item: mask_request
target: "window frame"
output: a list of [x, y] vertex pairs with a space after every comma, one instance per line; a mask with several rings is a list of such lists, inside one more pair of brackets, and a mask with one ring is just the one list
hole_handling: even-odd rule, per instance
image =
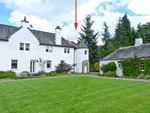
[[70, 48], [68, 48], [67, 51], [67, 53], [70, 53]]
[[67, 53], [67, 49], [66, 51], [67, 48], [64, 48], [64, 53]]
[[[51, 62], [51, 60], [47, 60], [46, 67], [47, 69], [51, 69], [52, 60]], [[48, 62], [50, 62], [50, 67], [48, 67]]]
[[53, 52], [53, 47], [51, 46], [49, 46], [49, 52]]
[[[18, 69], [18, 60], [14, 59], [12, 59], [11, 62], [11, 69], [17, 69]], [[14, 64], [16, 64], [16, 67], [14, 68], [13, 65]], [[15, 61], [17, 62], [12, 62]]]
[[49, 52], [49, 46], [46, 46], [46, 52]]
[[[24, 45], [24, 43], [21, 43], [20, 42], [20, 47], [18, 48], [23, 51], [24, 49]], [[22, 47], [21, 45], [22, 44], [23, 44]], [[22, 50], [21, 48], [22, 48], [23, 48]]]
[[140, 69], [141, 71], [145, 71], [144, 68], [145, 68], [144, 64], [145, 66], [145, 62], [143, 61], [141, 61], [140, 64]]
[[[30, 51], [30, 45], [29, 43], [26, 43], [26, 47], [26, 51]], [[28, 44], [29, 46], [27, 47]]]
[[87, 55], [87, 50], [84, 50], [84, 54]]

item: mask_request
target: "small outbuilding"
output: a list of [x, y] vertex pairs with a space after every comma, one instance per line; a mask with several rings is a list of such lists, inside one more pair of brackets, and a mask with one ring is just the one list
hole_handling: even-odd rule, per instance
[[[150, 58], [150, 43], [144, 44], [143, 45], [143, 40], [140, 36], [139, 34], [138, 38], [135, 39], [135, 45], [131, 46], [125, 47], [120, 48], [107, 56], [99, 60], [100, 67], [102, 67], [102, 65], [108, 64], [110, 62], [114, 62], [116, 64], [117, 68], [116, 72], [117, 76], [122, 76], [123, 74], [122, 70], [122, 66], [120, 62], [120, 61], [125, 59], [134, 58], [135, 53], [139, 58]], [[140, 67], [141, 70], [144, 71], [144, 62], [141, 62]], [[103, 72], [100, 68], [100, 74], [103, 74]]]

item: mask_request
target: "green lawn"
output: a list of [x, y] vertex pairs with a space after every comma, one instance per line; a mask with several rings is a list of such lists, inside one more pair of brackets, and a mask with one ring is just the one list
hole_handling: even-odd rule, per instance
[[41, 79], [25, 81], [20, 81], [0, 83], [0, 113], [38, 113], [36, 112], [43, 113], [81, 113], [79, 112], [92, 113], [120, 113], [122, 112], [127, 113], [150, 113], [150, 83], [131, 81], [118, 80], [99, 78], [79, 76], [77, 77], [69, 76], [71, 77], [57, 78], [45, 79]]

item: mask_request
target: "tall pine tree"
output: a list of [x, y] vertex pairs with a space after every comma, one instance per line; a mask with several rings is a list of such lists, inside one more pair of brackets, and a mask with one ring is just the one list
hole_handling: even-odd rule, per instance
[[141, 23], [139, 23], [137, 27], [137, 34], [140, 34], [143, 39], [143, 43], [146, 43], [146, 35], [142, 26], [141, 27]]
[[86, 15], [85, 19], [83, 20], [85, 24], [85, 27], [83, 24], [81, 29], [83, 33], [79, 33], [81, 38], [77, 38], [80, 40], [84, 42], [85, 42], [85, 43], [89, 49], [89, 58], [90, 64], [93, 64], [97, 62], [98, 60], [98, 48], [97, 44], [98, 40], [97, 42], [98, 36], [98, 32], [96, 33], [93, 32], [95, 31], [91, 29], [91, 28], [94, 23], [95, 22], [91, 20], [91, 16], [90, 15]]

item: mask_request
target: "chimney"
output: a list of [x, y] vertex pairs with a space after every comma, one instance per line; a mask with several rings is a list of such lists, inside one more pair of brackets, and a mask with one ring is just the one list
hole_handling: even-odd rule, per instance
[[138, 38], [135, 39], [135, 46], [139, 46], [143, 45], [143, 40], [140, 34], [139, 33]]
[[55, 44], [57, 45], [61, 45], [61, 30], [60, 26], [57, 26], [55, 29]]
[[28, 28], [29, 26], [29, 21], [26, 20], [26, 16], [24, 16], [24, 20], [21, 21], [21, 26], [24, 28]]

